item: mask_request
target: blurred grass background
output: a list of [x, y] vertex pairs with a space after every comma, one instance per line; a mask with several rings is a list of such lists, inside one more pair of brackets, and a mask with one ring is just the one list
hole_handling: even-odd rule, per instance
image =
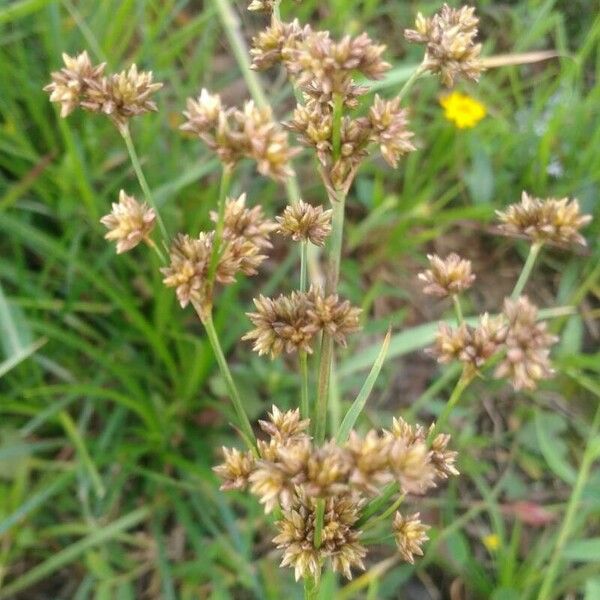
[[[61, 65], [60, 53], [86, 50], [113, 72], [136, 62], [166, 84], [158, 97], [160, 112], [134, 120], [132, 134], [169, 230], [194, 233], [206, 226], [217, 195], [218, 165], [202, 145], [177, 131], [185, 99], [205, 86], [237, 104], [248, 95], [213, 3], [187, 0], [0, 0], [0, 588], [0, 599], [298, 598], [289, 570], [278, 570], [267, 521], [253, 499], [221, 492], [211, 471], [222, 443], [236, 443], [228, 423], [231, 412], [211, 351], [191, 310], [182, 311], [162, 284], [154, 256], [139, 249], [117, 258], [98, 221], [122, 188], [141, 195], [123, 144], [108, 120], [80, 112], [62, 121], [41, 88]], [[323, 598], [489, 598], [507, 600], [535, 598], [584, 455], [588, 464], [600, 454], [600, 437], [587, 441], [600, 396], [598, 195], [600, 180], [600, 6], [593, 0], [481, 1], [477, 3], [485, 55], [556, 49], [562, 58], [526, 66], [505, 67], [487, 72], [478, 86], [459, 86], [485, 104], [489, 115], [472, 130], [459, 131], [443, 117], [437, 82], [425, 79], [408, 101], [419, 146], [395, 172], [374, 161], [362, 169], [350, 197], [342, 293], [364, 308], [369, 320], [338, 363], [337, 412], [351, 401], [390, 322], [395, 330], [391, 351], [363, 421], [385, 426], [398, 413], [428, 423], [444, 404], [456, 370], [441, 370], [422, 352], [447, 305], [424, 301], [414, 280], [428, 252], [457, 250], [473, 261], [478, 280], [467, 313], [497, 310], [520, 270], [527, 246], [492, 235], [494, 210], [518, 199], [523, 188], [538, 196], [572, 196], [596, 219], [585, 232], [590, 247], [584, 252], [549, 251], [544, 257], [526, 291], [543, 307], [578, 305], [577, 315], [552, 320], [562, 339], [554, 353], [558, 376], [535, 393], [515, 393], [503, 383], [479, 380], [468, 392], [452, 423], [462, 476], [416, 507], [434, 525], [424, 559], [414, 566], [382, 562], [349, 585], [328, 580]], [[218, 302], [216, 319], [253, 420], [276, 402], [282, 408], [299, 403], [293, 364], [260, 360], [240, 340], [253, 294], [288, 290], [296, 284], [297, 257], [279, 244], [262, 276], [225, 289]], [[300, 5], [284, 0], [283, 15], [330, 29], [336, 35], [366, 31], [387, 44], [394, 71], [377, 91], [391, 97], [421, 56], [420, 48], [407, 48], [401, 35], [419, 10], [430, 15], [439, 3], [383, 0], [304, 0]], [[591, 468], [571, 537], [565, 542], [555, 597], [600, 599], [600, 469]], [[255, 176], [252, 165], [243, 165], [234, 185], [272, 214], [284, 207], [286, 190]], [[260, 76], [279, 117], [285, 118], [292, 106], [290, 91], [274, 73]], [[296, 162], [304, 199], [326, 202], [307, 156]], [[266, 23], [239, 0], [235, 6], [247, 39]]]

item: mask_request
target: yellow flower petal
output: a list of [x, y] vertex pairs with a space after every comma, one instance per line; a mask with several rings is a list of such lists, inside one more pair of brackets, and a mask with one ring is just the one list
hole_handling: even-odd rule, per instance
[[463, 129], [473, 127], [486, 116], [486, 109], [485, 105], [470, 96], [455, 91], [439, 99], [440, 104], [444, 109], [444, 115], [446, 119], [455, 124], [456, 128]]

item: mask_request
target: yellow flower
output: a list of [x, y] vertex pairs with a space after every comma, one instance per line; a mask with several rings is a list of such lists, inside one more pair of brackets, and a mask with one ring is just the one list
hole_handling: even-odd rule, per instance
[[467, 95], [455, 91], [440, 98], [440, 104], [444, 109], [444, 114], [447, 120], [455, 124], [457, 128], [461, 129], [473, 127], [486, 116], [486, 106], [475, 99]]
[[496, 534], [491, 534], [484, 536], [482, 540], [485, 546], [489, 552], [494, 552], [499, 548], [500, 544], [500, 537]]

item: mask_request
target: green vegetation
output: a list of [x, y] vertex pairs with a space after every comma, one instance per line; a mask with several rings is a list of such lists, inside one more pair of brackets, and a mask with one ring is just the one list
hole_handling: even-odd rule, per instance
[[[191, 309], [180, 310], [172, 290], [163, 287], [157, 256], [142, 260], [139, 248], [117, 257], [99, 221], [123, 188], [142, 197], [125, 145], [107, 119], [79, 112], [63, 121], [42, 90], [63, 53], [83, 50], [115, 72], [135, 62], [166, 84], [156, 96], [160, 112], [132, 120], [132, 133], [143, 168], [168, 230], [195, 232], [206, 227], [219, 195], [220, 165], [200, 143], [178, 131], [186, 98], [207, 87], [236, 102], [248, 95], [246, 79], [229, 44], [216, 3], [181, 0], [0, 0], [0, 414], [0, 598], [123, 599], [290, 598], [299, 593], [290, 570], [277, 568], [268, 517], [251, 496], [221, 493], [213, 471], [221, 445], [242, 445], [229, 425], [236, 417], [204, 329]], [[600, 18], [589, 1], [530, 0], [519, 2], [477, 2], [485, 56], [555, 49], [560, 58], [489, 70], [478, 85], [458, 84], [487, 107], [487, 116], [472, 129], [459, 130], [444, 118], [438, 82], [426, 78], [406, 99], [419, 148], [392, 171], [376, 160], [363, 166], [349, 195], [340, 292], [371, 316], [363, 332], [353, 337], [337, 363], [331, 421], [339, 424], [365, 382], [389, 325], [393, 330], [381, 372], [356, 425], [389, 426], [392, 415], [427, 423], [441, 413], [460, 371], [454, 366], [441, 368], [422, 351], [431, 344], [439, 317], [453, 315], [452, 305], [424, 298], [416, 279], [429, 251], [456, 251], [472, 260], [478, 283], [462, 308], [466, 316], [497, 310], [514, 285], [528, 252], [527, 244], [494, 235], [494, 211], [518, 200], [523, 189], [539, 197], [575, 197], [595, 221], [583, 231], [589, 246], [581, 251], [544, 250], [525, 291], [547, 311], [553, 332], [562, 336], [552, 355], [557, 375], [534, 392], [515, 392], [504, 381], [475, 380], [447, 420], [461, 475], [415, 506], [433, 524], [423, 559], [410, 566], [388, 558], [393, 544], [349, 583], [325, 578], [320, 598], [437, 598], [458, 597], [525, 600], [537, 598], [548, 569], [555, 578], [544, 599], [577, 593], [586, 600], [600, 598], [600, 393], [600, 243]], [[296, 285], [299, 259], [279, 246], [260, 276], [223, 289], [215, 305], [214, 321], [252, 423], [276, 402], [280, 408], [297, 407], [300, 395], [294, 361], [259, 359], [240, 338], [251, 326], [244, 316], [257, 289], [265, 295]], [[397, 94], [420, 59], [423, 49], [408, 46], [401, 35], [419, 10], [431, 15], [438, 1], [304, 0], [300, 4], [284, 1], [281, 14], [342, 34], [366, 31], [389, 44], [386, 58], [394, 63], [391, 73], [374, 87], [383, 95]], [[273, 215], [286, 204], [286, 187], [255, 176], [253, 164], [241, 164], [231, 193], [245, 192]], [[273, 72], [258, 77], [282, 120], [292, 106], [290, 88]], [[304, 199], [325, 204], [327, 197], [306, 156], [296, 161]], [[240, 1], [236, 5], [246, 37], [256, 33], [265, 23]]]

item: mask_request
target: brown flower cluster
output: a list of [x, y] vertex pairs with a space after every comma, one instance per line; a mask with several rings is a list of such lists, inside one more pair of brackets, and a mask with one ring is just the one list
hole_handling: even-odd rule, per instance
[[449, 87], [453, 87], [455, 80], [459, 77], [477, 81], [484, 68], [480, 58], [481, 45], [475, 42], [478, 31], [477, 27], [479, 20], [475, 15], [474, 7], [465, 6], [455, 10], [445, 3], [440, 11], [430, 18], [425, 18], [420, 12], [417, 16], [414, 29], [405, 29], [405, 37], [409, 42], [426, 44], [426, 52], [423, 64], [424, 69], [439, 75], [443, 84]]
[[426, 533], [429, 527], [421, 522], [419, 512], [409, 516], [403, 516], [399, 511], [395, 515], [393, 523], [393, 531], [399, 552], [403, 559], [414, 565], [414, 555], [421, 556], [423, 555], [422, 547], [423, 543], [429, 539]]
[[138, 71], [136, 64], [118, 74], [104, 75], [105, 64], [93, 66], [86, 51], [73, 58], [63, 53], [64, 68], [52, 74], [52, 82], [43, 89], [50, 93], [50, 100], [61, 104], [61, 116], [66, 117], [77, 107], [107, 115], [122, 132], [126, 128], [131, 117], [158, 110], [151, 96], [162, 87], [162, 83], [154, 83], [152, 72]]
[[282, 215], [275, 218], [279, 224], [278, 232], [298, 242], [305, 242], [309, 241], [316, 246], [323, 246], [327, 237], [331, 231], [332, 210], [324, 210], [322, 206], [313, 206], [301, 200], [295, 204], [287, 206]]
[[243, 157], [256, 160], [258, 172], [276, 180], [284, 180], [294, 173], [289, 162], [297, 152], [289, 146], [286, 132], [274, 121], [271, 107], [257, 107], [253, 101], [247, 101], [242, 109], [224, 106], [219, 95], [210, 93], [204, 88], [197, 99], [189, 98], [184, 113], [186, 120], [181, 129], [195, 134], [203, 140], [209, 148], [215, 152], [226, 167], [233, 168]]
[[[265, 217], [260, 206], [249, 209], [245, 207], [245, 194], [235, 200], [229, 199], [226, 204], [224, 221], [223, 240], [218, 259], [215, 278], [218, 283], [228, 284], [233, 282], [238, 271], [249, 276], [256, 274], [259, 266], [267, 258], [263, 251], [272, 247], [269, 239], [270, 233], [276, 228], [276, 224]], [[170, 264], [161, 270], [164, 276], [164, 285], [176, 288], [177, 298], [183, 308], [190, 302], [201, 307], [210, 305], [212, 301], [212, 290], [208, 289], [208, 277], [214, 241], [214, 232], [201, 232], [196, 239], [186, 234], [178, 234], [173, 241], [170, 251]], [[216, 220], [216, 215], [211, 216]]]
[[[408, 131], [406, 111], [401, 109], [399, 99], [388, 101], [376, 97], [367, 117], [354, 118], [342, 112], [358, 107], [358, 98], [368, 92], [368, 88], [357, 84], [354, 79], [356, 72], [368, 79], [380, 79], [391, 66], [381, 58], [386, 46], [375, 44], [365, 32], [357, 37], [346, 36], [338, 42], [333, 41], [328, 31], [313, 31], [309, 26], [301, 27], [298, 22], [283, 23], [273, 18], [270, 27], [254, 38], [252, 52], [254, 68], [265, 69], [279, 62], [284, 65], [292, 81], [299, 90], [302, 100], [297, 107], [288, 128], [296, 133], [301, 143], [316, 150], [326, 183], [331, 192], [349, 187], [360, 164], [367, 155], [369, 144], [377, 144], [387, 162], [395, 166], [401, 156], [415, 149], [411, 141], [412, 133]], [[334, 135], [339, 128], [339, 141]]]
[[455, 253], [451, 253], [445, 259], [441, 259], [438, 255], [427, 255], [430, 265], [430, 269], [418, 274], [418, 278], [425, 283], [423, 290], [424, 293], [436, 296], [442, 298], [460, 293], [466, 289], [470, 288], [476, 276], [471, 272], [471, 261], [463, 259]]
[[474, 373], [482, 367], [488, 359], [498, 352], [504, 351], [505, 355], [493, 374], [497, 378], [508, 378], [516, 390], [525, 389], [535, 389], [539, 380], [550, 378], [553, 374], [549, 358], [550, 348], [559, 339], [548, 333], [546, 323], [538, 321], [538, 308], [523, 296], [515, 300], [505, 299], [503, 312], [496, 317], [490, 317], [487, 313], [480, 317], [477, 327], [472, 327], [464, 323], [454, 329], [445, 323], [440, 323], [434, 346], [430, 351], [442, 364], [458, 359]]
[[560, 245], [568, 245], [575, 244], [586, 245], [586, 241], [578, 231], [591, 221], [592, 217], [588, 215], [581, 215], [577, 199], [571, 200], [567, 198], [557, 199], [551, 198], [543, 200], [532, 196], [523, 191], [520, 203], [512, 204], [504, 211], [497, 211], [497, 215], [501, 223], [500, 227], [503, 232], [509, 235], [524, 236], [536, 243], [548, 243]]
[[433, 348], [429, 351], [442, 363], [447, 363], [458, 360], [475, 372], [481, 368], [489, 358], [497, 352], [505, 341], [506, 337], [506, 327], [503, 316], [491, 317], [486, 313], [480, 317], [478, 325], [474, 327], [464, 323], [454, 329], [445, 323], [440, 323]]
[[508, 377], [516, 390], [525, 389], [535, 389], [539, 380], [550, 378], [554, 373], [549, 358], [550, 349], [559, 339], [547, 331], [547, 323], [538, 321], [538, 308], [532, 304], [526, 296], [522, 296], [516, 300], [505, 299], [503, 313], [508, 323], [505, 345], [506, 349], [506, 355], [495, 371], [495, 376], [499, 378]]
[[283, 352], [290, 353], [298, 351], [312, 352], [312, 342], [317, 332], [324, 331], [331, 335], [338, 343], [345, 345], [347, 335], [358, 330], [360, 309], [351, 306], [349, 302], [340, 300], [336, 294], [324, 296], [318, 288], [312, 286], [308, 292], [293, 291], [289, 296], [283, 294], [276, 298], [269, 298], [261, 295], [253, 301], [257, 312], [247, 313], [255, 328], [246, 334], [242, 339], [254, 341], [253, 349], [261, 355], [267, 354], [273, 359]]
[[[363, 437], [353, 431], [346, 443], [339, 444], [332, 439], [319, 447], [314, 445], [307, 433], [310, 421], [301, 419], [298, 410], [283, 412], [274, 407], [268, 421], [261, 421], [260, 426], [270, 439], [258, 441], [259, 458], [254, 458], [250, 452], [224, 449], [225, 462], [214, 469], [223, 480], [222, 490], [250, 488], [269, 513], [279, 506], [283, 514], [277, 523], [279, 534], [273, 541], [284, 552], [283, 565], [293, 566], [297, 578], [319, 574], [322, 562], [327, 558], [331, 559], [333, 569], [351, 578], [351, 568], [363, 568], [362, 560], [367, 553], [360, 543], [361, 532], [355, 527], [366, 499], [377, 495], [385, 485], [397, 480], [403, 493], [422, 494], [450, 475], [458, 474], [455, 467], [456, 453], [448, 449], [449, 435], [437, 434], [428, 446], [426, 430], [418, 426], [412, 426], [401, 419], [394, 420], [391, 431], [370, 431]], [[403, 559], [412, 561], [412, 554], [420, 554], [420, 546], [426, 538], [418, 535], [419, 527], [412, 516], [404, 526], [396, 517], [395, 531]], [[325, 503], [321, 545], [315, 544], [315, 526], [318, 501]]]
[[132, 196], [127, 195], [123, 189], [119, 195], [119, 203], [112, 203], [112, 211], [103, 217], [100, 222], [110, 231], [104, 236], [106, 240], [116, 241], [116, 249], [119, 254], [130, 250], [148, 238], [155, 225], [156, 215], [155, 211], [146, 204], [141, 204]]

